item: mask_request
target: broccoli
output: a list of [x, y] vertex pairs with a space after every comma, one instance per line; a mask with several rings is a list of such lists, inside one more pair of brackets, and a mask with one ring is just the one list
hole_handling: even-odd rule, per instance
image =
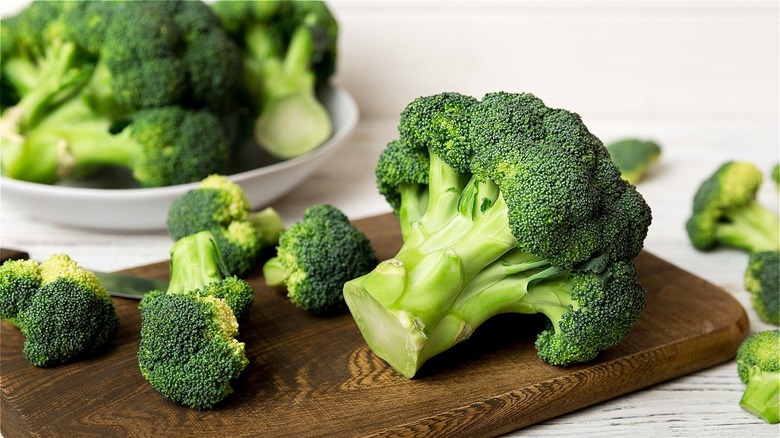
[[658, 143], [652, 141], [635, 139], [624, 139], [607, 145], [608, 152], [620, 171], [623, 178], [632, 184], [637, 184], [647, 173], [649, 169], [659, 158], [661, 153], [661, 149]]
[[209, 231], [204, 231], [182, 238], [174, 244], [171, 250], [171, 271], [169, 287], [166, 291], [154, 291], [144, 296], [139, 305], [141, 316], [141, 339], [138, 352], [138, 361], [141, 374], [156, 391], [175, 402], [194, 409], [208, 409], [220, 402], [232, 391], [230, 381], [238, 378], [249, 362], [245, 354], [245, 344], [237, 340], [239, 325], [248, 319], [254, 298], [253, 292], [248, 283], [235, 277], [224, 277], [218, 245]]
[[779, 423], [780, 419], [780, 403], [779, 399], [780, 387], [780, 330], [775, 329], [754, 333], [744, 340], [737, 352], [737, 369], [740, 380], [747, 385], [740, 402], [741, 407], [771, 424]]
[[262, 2], [222, 0], [211, 5], [227, 31], [241, 48], [244, 60], [244, 91], [249, 97], [249, 104], [256, 117], [254, 121], [254, 138], [258, 145], [277, 158], [286, 159], [305, 154], [325, 142], [332, 133], [332, 121], [324, 106], [318, 101], [315, 93], [317, 85], [324, 84], [335, 71], [336, 47], [338, 24], [326, 5], [320, 1], [280, 1]]
[[780, 189], [780, 163], [776, 163], [773, 167], [771, 171], [771, 178], [774, 182], [776, 186], [776, 187]]
[[342, 292], [345, 282], [369, 272], [377, 263], [377, 258], [366, 236], [352, 225], [344, 214], [334, 206], [327, 204], [317, 204], [306, 209], [301, 220], [282, 232], [277, 249], [277, 255], [266, 262], [263, 267], [263, 273], [267, 284], [274, 287], [285, 287], [290, 301], [298, 308], [320, 315], [334, 314], [347, 309]]
[[173, 201], [169, 209], [167, 220], [167, 229], [172, 239], [177, 240], [200, 231], [211, 231], [218, 243], [227, 271], [232, 275], [242, 275], [255, 266], [262, 249], [275, 245], [284, 226], [282, 219], [271, 206], [257, 212], [250, 212], [249, 200], [241, 187], [221, 175], [211, 175], [201, 181], [199, 188], [189, 191]]
[[0, 318], [19, 328], [25, 339], [23, 352], [28, 361], [37, 367], [47, 367], [65, 363], [92, 354], [107, 345], [117, 332], [119, 320], [109, 295], [92, 272], [81, 267], [66, 254], [57, 254], [49, 257], [39, 264], [31, 260], [7, 260], [0, 268]]
[[692, 213], [686, 223], [686, 229], [692, 245], [699, 250], [708, 251], [720, 245], [728, 246], [744, 250], [748, 252], [775, 251], [780, 250], [780, 220], [777, 215], [760, 204], [756, 198], [756, 194], [763, 180], [763, 174], [754, 164], [746, 162], [730, 161], [723, 164], [697, 188], [693, 201]]
[[230, 148], [220, 116], [232, 108], [231, 103], [240, 80], [241, 60], [238, 48], [222, 29], [218, 20], [209, 7], [201, 2], [39, 2], [32, 4], [3, 27], [3, 35], [17, 44], [7, 49], [4, 45], [0, 81], [17, 101], [4, 102], [2, 149], [4, 174], [13, 178], [42, 183], [53, 183], [65, 178], [80, 178], [105, 165], [129, 166], [141, 186], [160, 186], [196, 181], [225, 167], [230, 157]]
[[762, 321], [776, 325], [780, 325], [780, 251], [763, 251], [751, 254], [748, 263], [744, 279], [744, 284], [747, 291], [751, 293], [751, 303]]
[[[593, 360], [600, 351], [618, 343], [630, 330], [644, 308], [645, 294], [632, 261], [642, 248], [651, 219], [650, 209], [635, 187], [622, 179], [603, 144], [588, 131], [577, 114], [549, 107], [531, 93], [489, 93], [480, 100], [451, 91], [415, 99], [402, 111], [398, 128], [400, 139], [391, 141], [376, 165], [378, 186], [398, 216], [404, 236], [403, 246], [393, 258], [381, 262], [371, 273], [345, 283], [344, 294], [347, 305], [370, 348], [404, 376], [412, 378], [426, 360], [468, 338], [477, 327], [492, 316], [508, 312], [546, 315], [550, 324], [536, 339], [537, 354], [549, 364], [566, 365]], [[421, 167], [427, 167], [427, 177], [421, 174]]]

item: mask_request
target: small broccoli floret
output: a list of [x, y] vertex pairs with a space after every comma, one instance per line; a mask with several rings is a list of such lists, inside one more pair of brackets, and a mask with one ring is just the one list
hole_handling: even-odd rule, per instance
[[372, 272], [344, 284], [344, 298], [369, 347], [404, 376], [412, 377], [428, 359], [469, 338], [475, 329], [494, 315], [510, 312], [546, 315], [550, 327], [538, 335], [536, 345], [540, 358], [554, 365], [568, 365], [593, 360], [599, 352], [616, 344], [627, 335], [644, 308], [645, 295], [632, 260], [641, 250], [651, 219], [651, 211], [635, 187], [623, 179], [602, 143], [589, 132], [575, 113], [549, 107], [531, 94], [491, 93], [479, 100], [453, 92], [417, 98], [402, 111], [399, 126], [400, 140], [392, 140], [379, 159], [376, 170], [379, 189], [399, 216], [404, 242], [396, 256], [380, 263]]
[[756, 198], [756, 194], [763, 180], [763, 173], [753, 163], [732, 161], [723, 164], [707, 179], [699, 187], [693, 199], [692, 214], [685, 225], [690, 240], [694, 247], [703, 251], [710, 250], [720, 245], [738, 248], [749, 252], [776, 251], [780, 249], [780, 220], [777, 215], [760, 204]]
[[210, 232], [201, 232], [183, 238], [176, 242], [171, 250], [171, 279], [167, 292], [155, 291], [145, 295], [139, 304], [141, 316], [141, 339], [138, 352], [138, 363], [142, 375], [156, 391], [175, 402], [194, 409], [209, 409], [222, 401], [232, 390], [230, 383], [240, 375], [248, 364], [244, 343], [238, 341], [239, 322], [247, 320], [253, 301], [253, 291], [247, 283], [235, 277], [224, 278], [219, 268], [220, 261], [219, 248]]
[[325, 4], [319, 1], [300, 2], [296, 1], [250, 2], [225, 0], [214, 3], [213, 8], [227, 30], [243, 50], [244, 86], [255, 114], [254, 137], [257, 143], [274, 156], [284, 159], [292, 158], [309, 152], [327, 140], [332, 132], [332, 122], [324, 106], [318, 101], [315, 93], [317, 84], [325, 83], [335, 70], [337, 23]]
[[221, 175], [212, 175], [202, 180], [200, 187], [186, 193], [174, 201], [169, 208], [167, 223], [168, 232], [174, 240], [202, 231], [210, 231], [217, 240], [227, 271], [232, 275], [242, 275], [255, 266], [262, 248], [275, 245], [284, 226], [282, 219], [274, 209], [269, 207], [257, 212], [250, 212], [250, 203], [242, 187]]
[[658, 160], [661, 154], [661, 149], [658, 143], [652, 141], [636, 139], [631, 138], [618, 141], [607, 145], [608, 152], [620, 171], [623, 178], [632, 184], [636, 184], [645, 176], [648, 171]]
[[41, 368], [65, 363], [90, 354], [104, 347], [114, 336], [118, 328], [118, 318], [109, 295], [92, 272], [80, 267], [68, 255], [58, 254], [45, 259], [40, 265], [33, 261], [6, 261], [0, 268], [0, 307], [1, 317], [19, 328], [25, 338], [23, 353], [30, 363]]
[[780, 420], [780, 330], [767, 330], [750, 335], [742, 344], [737, 353], [737, 370], [741, 381], [747, 385], [740, 403], [741, 407], [771, 424], [777, 424]]
[[299, 308], [317, 314], [332, 314], [346, 309], [342, 292], [344, 283], [370, 271], [377, 263], [376, 256], [366, 236], [352, 225], [344, 214], [334, 206], [326, 204], [320, 204], [308, 208], [304, 213], [302, 219], [281, 234], [277, 248], [277, 255], [266, 262], [262, 268], [266, 282], [272, 286], [284, 286], [291, 302]]
[[761, 320], [774, 325], [780, 325], [780, 251], [762, 251], [750, 255], [744, 279], [745, 289], [750, 292], [752, 304]]

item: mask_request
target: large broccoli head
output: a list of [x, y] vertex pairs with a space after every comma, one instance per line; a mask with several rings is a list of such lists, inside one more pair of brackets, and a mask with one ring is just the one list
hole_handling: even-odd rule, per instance
[[540, 357], [553, 364], [564, 365], [592, 360], [598, 352], [619, 342], [630, 330], [644, 307], [644, 291], [631, 261], [641, 250], [651, 219], [651, 210], [642, 197], [621, 175], [603, 144], [590, 132], [576, 113], [546, 106], [539, 98], [527, 93], [489, 93], [480, 100], [449, 92], [417, 98], [401, 112], [398, 140], [391, 141], [378, 160], [376, 171], [378, 186], [399, 217], [404, 243], [396, 256], [379, 264], [373, 272], [345, 284], [344, 294], [351, 311], [370, 347], [400, 372], [411, 377], [428, 358], [465, 339], [488, 318], [502, 312], [544, 313], [550, 321], [550, 328], [538, 336], [537, 347]]

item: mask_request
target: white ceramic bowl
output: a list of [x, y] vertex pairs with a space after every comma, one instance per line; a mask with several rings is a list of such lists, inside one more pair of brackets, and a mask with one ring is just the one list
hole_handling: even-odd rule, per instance
[[[90, 229], [136, 231], [165, 229], [168, 209], [173, 200], [200, 184], [194, 183], [155, 188], [117, 188], [113, 189], [39, 184], [0, 177], [0, 187], [4, 201], [11, 201], [34, 217], [64, 225]], [[344, 89], [334, 87], [323, 90], [320, 97], [327, 108], [334, 124], [334, 134], [327, 142], [308, 154], [285, 161], [279, 161], [260, 167], [231, 174], [227, 177], [243, 187], [254, 210], [271, 203], [298, 185], [340, 148], [356, 126], [359, 116], [357, 105], [351, 95]]]

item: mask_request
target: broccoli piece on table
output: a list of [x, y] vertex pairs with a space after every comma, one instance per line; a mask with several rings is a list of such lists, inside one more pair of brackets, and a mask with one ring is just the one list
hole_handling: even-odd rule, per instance
[[744, 279], [745, 289], [751, 293], [751, 303], [762, 321], [775, 325], [780, 325], [780, 251], [762, 251], [750, 255]]
[[138, 363], [142, 375], [156, 391], [175, 402], [199, 410], [212, 408], [231, 392], [231, 381], [238, 378], [249, 362], [245, 354], [245, 344], [237, 340], [239, 323], [247, 320], [254, 298], [252, 288], [245, 282], [235, 277], [224, 277], [220, 265], [219, 248], [210, 232], [205, 231], [182, 238], [171, 248], [171, 277], [167, 291], [154, 291], [144, 296], [139, 305], [141, 316], [141, 340], [138, 352]]
[[736, 359], [738, 375], [743, 383], [747, 384], [745, 391], [740, 401], [741, 407], [771, 424], [777, 424], [780, 420], [780, 330], [775, 329], [755, 333], [746, 338], [738, 350]]
[[274, 209], [269, 207], [257, 212], [250, 212], [250, 203], [241, 186], [231, 181], [224, 176], [215, 174], [203, 179], [197, 189], [191, 190], [173, 201], [169, 209], [167, 220], [167, 229], [174, 241], [201, 231], [210, 231], [215, 237], [228, 272], [233, 275], [242, 275], [255, 266], [260, 252], [263, 248], [275, 245], [284, 226], [282, 219]]
[[118, 329], [118, 317], [109, 295], [92, 272], [80, 267], [67, 255], [57, 254], [49, 257], [41, 263], [29, 260], [8, 260], [0, 268], [0, 317], [18, 328], [25, 337], [23, 352], [28, 361], [39, 368], [61, 364], [86, 356], [103, 348], [113, 337]]
[[502, 312], [543, 313], [549, 320], [549, 327], [536, 337], [538, 356], [551, 364], [566, 365], [593, 360], [599, 352], [618, 343], [630, 330], [644, 308], [645, 294], [632, 261], [642, 248], [651, 219], [650, 209], [633, 185], [622, 179], [603, 144], [588, 131], [576, 113], [550, 108], [532, 94], [489, 93], [481, 100], [455, 93], [442, 93], [413, 100], [402, 112], [399, 125], [400, 140], [391, 141], [377, 165], [378, 186], [398, 214], [405, 241], [395, 257], [381, 262], [371, 273], [345, 283], [344, 298], [369, 347], [405, 377], [413, 377], [425, 361], [466, 339], [486, 320]]
[[635, 139], [625, 139], [607, 145], [608, 152], [620, 171], [623, 178], [632, 184], [637, 184], [646, 175], [648, 171], [658, 160], [661, 154], [661, 148], [658, 143], [652, 141]]
[[243, 54], [244, 88], [255, 114], [254, 138], [259, 145], [277, 158], [288, 159], [307, 153], [325, 142], [333, 132], [332, 122], [326, 109], [316, 96], [316, 85], [325, 83], [335, 70], [336, 46], [338, 24], [325, 3], [320, 1], [284, 1], [262, 2], [223, 0], [212, 5], [227, 31], [239, 45]]
[[778, 189], [780, 189], [780, 163], [776, 163], [773, 167], [771, 171], [771, 178], [774, 182]]
[[690, 240], [694, 247], [703, 251], [710, 250], [720, 245], [729, 246], [750, 252], [771, 251], [780, 251], [780, 220], [777, 215], [760, 204], [756, 198], [756, 194], [763, 180], [763, 174], [754, 164], [747, 162], [731, 161], [723, 164], [699, 186], [693, 200], [692, 213], [686, 223], [686, 229]]
[[366, 236], [352, 225], [344, 214], [334, 206], [326, 204], [319, 204], [308, 208], [304, 213], [302, 219], [281, 234], [277, 248], [277, 255], [266, 262], [263, 267], [264, 278], [269, 286], [282, 286], [286, 288], [288, 298], [296, 307], [317, 314], [332, 314], [346, 309], [342, 292], [345, 282], [367, 273], [377, 264], [377, 258]]

